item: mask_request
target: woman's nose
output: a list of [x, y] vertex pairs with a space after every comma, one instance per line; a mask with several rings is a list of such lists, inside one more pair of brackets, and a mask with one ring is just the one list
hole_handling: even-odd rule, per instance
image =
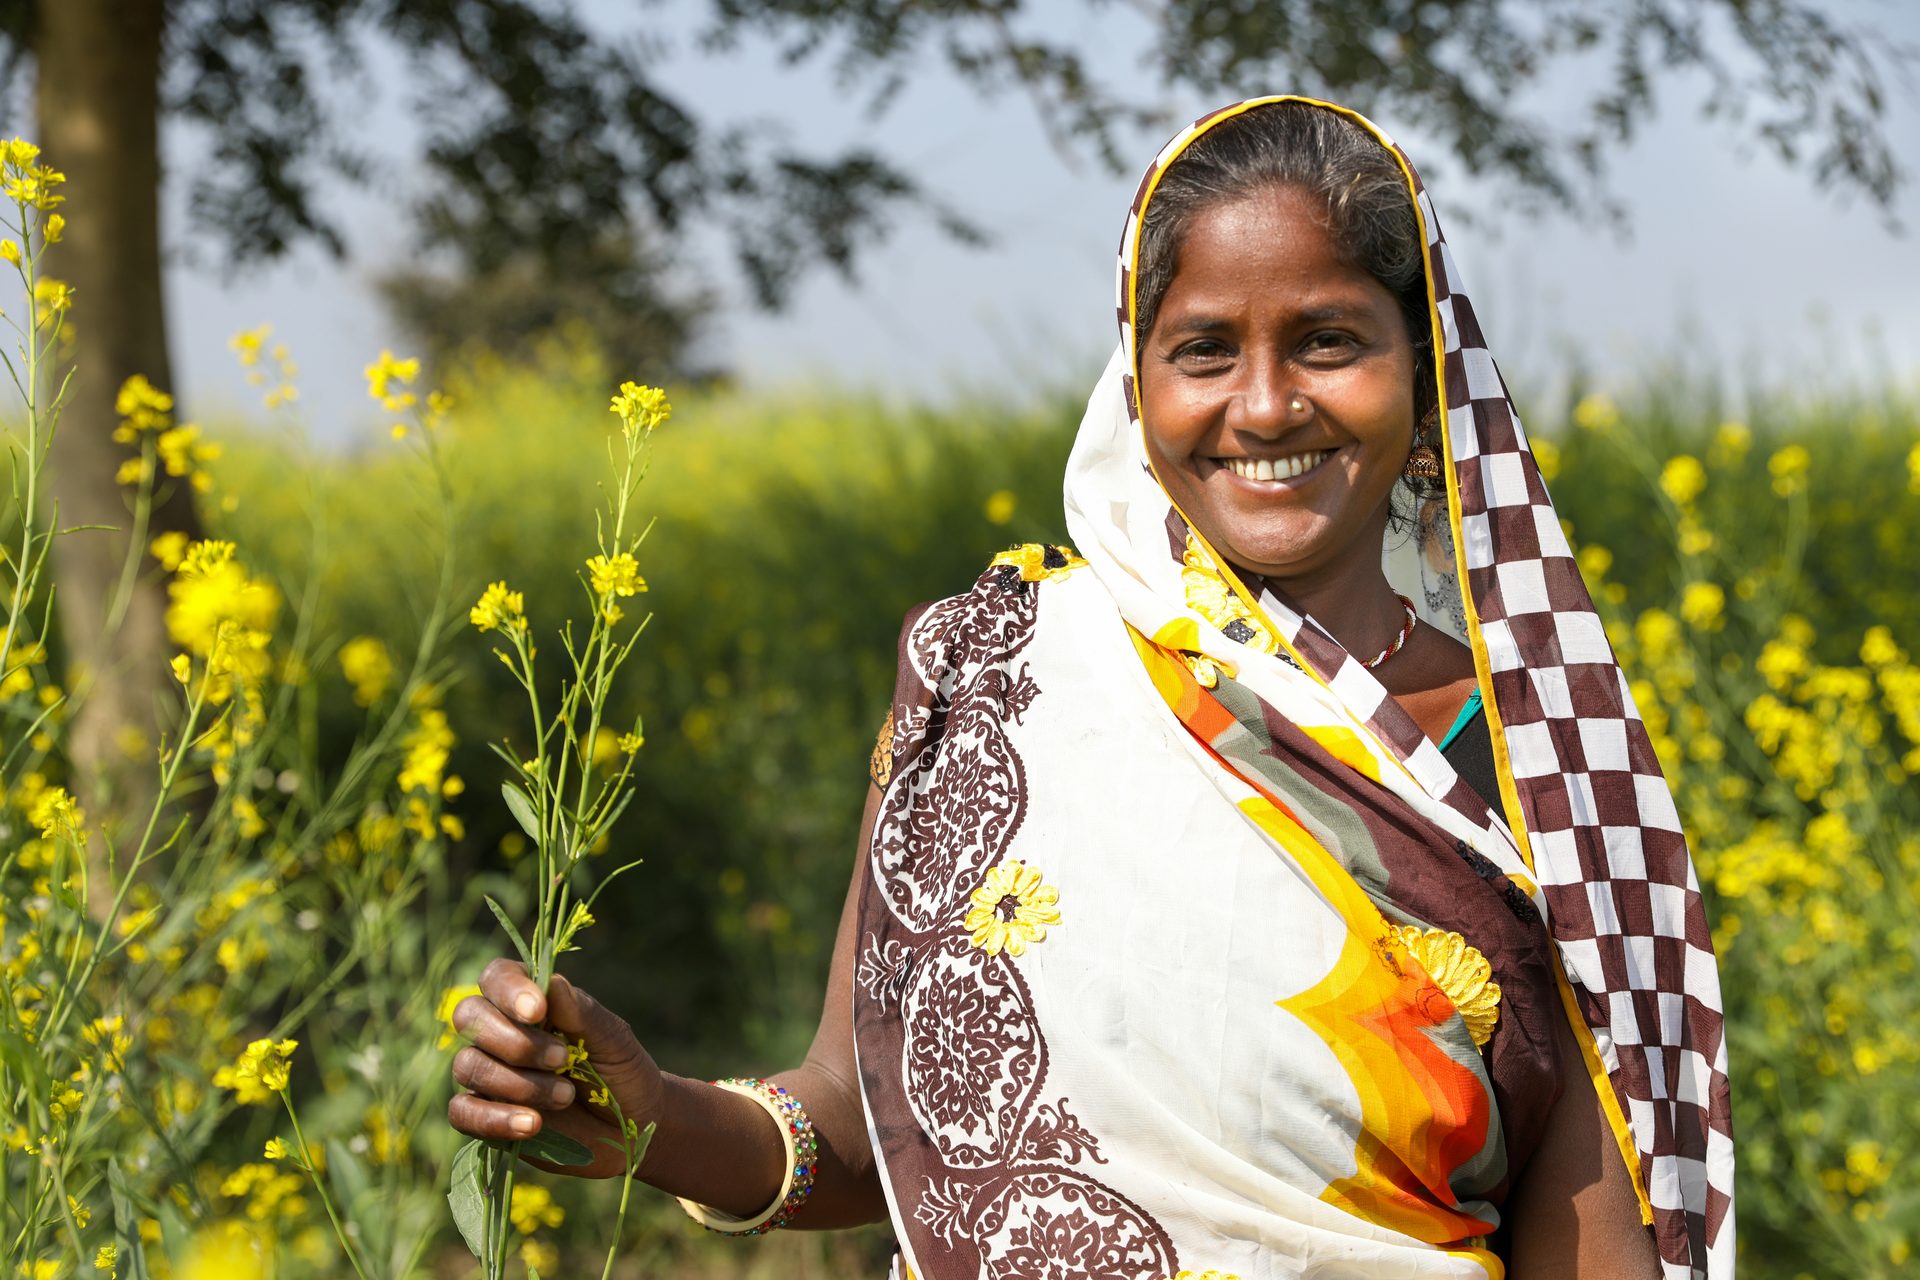
[[1248, 362], [1232, 392], [1226, 424], [1229, 428], [1263, 436], [1277, 436], [1296, 424], [1296, 407], [1304, 401], [1303, 395], [1281, 369], [1265, 362]]

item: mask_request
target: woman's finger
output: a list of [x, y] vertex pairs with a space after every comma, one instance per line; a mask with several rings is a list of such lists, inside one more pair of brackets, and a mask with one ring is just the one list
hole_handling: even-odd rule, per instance
[[505, 1064], [474, 1046], [467, 1046], [457, 1053], [452, 1064], [452, 1074], [457, 1083], [491, 1100], [556, 1111], [571, 1105], [576, 1097], [576, 1087], [572, 1081], [546, 1071], [526, 1071]]
[[527, 974], [525, 968], [518, 962], [502, 956], [491, 961], [482, 972], [479, 983], [483, 995], [495, 1005], [522, 1023], [536, 1024], [544, 1020], [547, 1012], [545, 995]]
[[523, 1025], [502, 1013], [495, 1003], [484, 996], [469, 996], [456, 1005], [452, 1017], [453, 1027], [473, 1045], [488, 1055], [508, 1065], [552, 1071], [564, 1066], [567, 1060], [567, 1049], [559, 1039], [544, 1030]]
[[527, 1138], [538, 1132], [543, 1122], [539, 1112], [530, 1108], [492, 1101], [469, 1092], [454, 1095], [448, 1105], [449, 1124], [458, 1131], [472, 1137], [500, 1141], [513, 1141]]
[[551, 981], [550, 1017], [556, 1030], [583, 1043], [597, 1067], [623, 1069], [639, 1059], [643, 1051], [629, 1024], [586, 992], [570, 983], [564, 976], [556, 974]]

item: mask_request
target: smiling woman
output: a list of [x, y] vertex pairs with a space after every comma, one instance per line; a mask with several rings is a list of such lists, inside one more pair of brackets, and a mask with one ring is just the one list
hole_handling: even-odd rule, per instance
[[1415, 173], [1383, 134], [1342, 108], [1271, 98], [1225, 108], [1183, 132], [1149, 169], [1129, 220], [1120, 263], [1120, 346], [1089, 402], [1064, 483], [1075, 548], [1034, 545], [1001, 553], [970, 590], [909, 615], [818, 1033], [806, 1064], [766, 1081], [695, 1082], [662, 1073], [624, 1023], [559, 977], [547, 993], [499, 961], [455, 1018], [476, 1042], [457, 1059], [453, 1123], [478, 1137], [518, 1138], [546, 1124], [592, 1142], [607, 1118], [551, 1072], [580, 1039], [626, 1115], [659, 1125], [640, 1174], [713, 1229], [744, 1234], [892, 1219], [903, 1274], [933, 1280], [1066, 1276], [1103, 1280], [1731, 1275], [1732, 1161], [1717, 971], [1676, 810]]

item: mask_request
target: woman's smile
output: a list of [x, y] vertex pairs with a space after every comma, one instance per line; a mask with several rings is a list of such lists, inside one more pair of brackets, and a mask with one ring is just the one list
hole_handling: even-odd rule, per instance
[[1414, 353], [1399, 299], [1373, 276], [1348, 262], [1311, 199], [1290, 188], [1276, 188], [1210, 207], [1193, 218], [1181, 242], [1177, 265], [1141, 345], [1139, 382], [1143, 425], [1154, 472], [1187, 519], [1234, 565], [1294, 586], [1375, 579], [1390, 494], [1407, 459], [1414, 432]]
[[1251, 493], [1264, 496], [1302, 487], [1321, 474], [1323, 465], [1337, 453], [1338, 449], [1323, 448], [1269, 457], [1225, 456], [1209, 460], [1215, 468], [1225, 473], [1226, 482], [1237, 481]]

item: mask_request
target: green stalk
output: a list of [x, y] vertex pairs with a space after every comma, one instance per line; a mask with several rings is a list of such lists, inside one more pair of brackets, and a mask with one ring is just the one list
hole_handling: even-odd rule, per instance
[[369, 1280], [355, 1249], [345, 1232], [323, 1180], [313, 1165], [301, 1128], [290, 1090], [284, 1088], [279, 1091], [294, 1130], [301, 1166], [308, 1174], [325, 1209], [336, 1236], [360, 1280]]

